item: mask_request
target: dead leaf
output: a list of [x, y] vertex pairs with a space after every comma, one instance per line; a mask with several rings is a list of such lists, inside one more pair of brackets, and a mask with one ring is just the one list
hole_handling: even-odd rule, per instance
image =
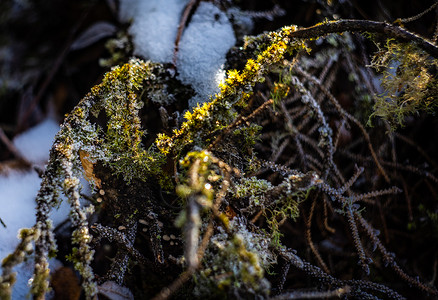
[[51, 285], [55, 293], [54, 300], [79, 300], [81, 292], [81, 287], [79, 283], [79, 279], [71, 268], [66, 267], [62, 267], [55, 271], [51, 278]]
[[101, 189], [101, 180], [95, 176], [94, 171], [94, 164], [88, 159], [89, 155], [86, 151], [80, 150], [79, 149], [79, 154], [82, 166], [84, 170], [86, 179], [90, 181], [93, 181], [97, 188]]
[[75, 40], [71, 46], [70, 50], [77, 50], [85, 48], [91, 45], [104, 38], [114, 35], [116, 31], [116, 25], [106, 22], [97, 22], [92, 25], [87, 29]]

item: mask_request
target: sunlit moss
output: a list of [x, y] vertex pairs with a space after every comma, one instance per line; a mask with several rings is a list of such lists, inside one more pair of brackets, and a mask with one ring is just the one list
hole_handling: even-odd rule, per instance
[[251, 232], [242, 224], [240, 219], [236, 218], [229, 223], [233, 233], [227, 233], [220, 228], [218, 233], [212, 237], [211, 244], [206, 253], [203, 263], [203, 268], [195, 277], [196, 286], [193, 294], [198, 297], [216, 298], [239, 294], [244, 298], [258, 296], [268, 296], [270, 291], [270, 284], [264, 277], [265, 269], [276, 263], [276, 257], [271, 251], [269, 247], [269, 236], [262, 233], [257, 233]]
[[161, 152], [166, 155], [170, 153], [177, 154], [188, 145], [192, 144], [204, 148], [211, 141], [205, 138], [217, 130], [231, 123], [235, 118], [235, 113], [232, 107], [241, 106], [245, 106], [247, 101], [251, 95], [255, 84], [263, 79], [263, 76], [268, 72], [270, 67], [281, 62], [287, 54], [304, 50], [308, 50], [303, 40], [296, 39], [292, 41], [287, 37], [289, 33], [297, 28], [293, 26], [289, 26], [277, 32], [272, 32], [253, 39], [247, 39], [246, 43], [246, 47], [251, 47], [256, 49], [255, 59], [248, 59], [243, 70], [230, 70], [224, 84], [220, 84], [220, 92], [210, 101], [194, 108], [192, 112], [187, 112], [185, 115], [186, 120], [182, 125], [180, 129], [174, 131], [172, 136], [161, 134], [156, 141], [156, 145]]
[[192, 168], [195, 161], [199, 162], [196, 167], [196, 180], [192, 177], [186, 173], [181, 177], [181, 184], [176, 187], [177, 194], [183, 199], [185, 199], [193, 194], [197, 194], [203, 198], [197, 201], [204, 206], [209, 207], [212, 205], [213, 195], [212, 185], [221, 178], [212, 167], [212, 155], [207, 151], [192, 151], [187, 154], [185, 158], [180, 160], [180, 166], [188, 170], [186, 172], [191, 172], [187, 169]]
[[383, 71], [381, 83], [384, 93], [376, 97], [373, 116], [378, 116], [389, 121], [393, 128], [403, 125], [407, 116], [416, 114], [421, 111], [432, 112], [436, 110], [438, 106], [438, 82], [437, 75], [438, 61], [419, 49], [415, 45], [408, 43], [399, 43], [392, 40], [388, 40], [385, 46], [380, 49], [373, 58], [372, 66], [378, 70]]
[[310, 189], [296, 189], [296, 182], [306, 175], [304, 175], [291, 176], [287, 178], [278, 186], [274, 186], [269, 182], [263, 179], [258, 179], [254, 177], [248, 178], [242, 178], [239, 184], [235, 184], [234, 195], [237, 201], [247, 199], [247, 203], [245, 208], [251, 215], [261, 211], [269, 226], [267, 230], [271, 236], [271, 245], [277, 247], [281, 247], [281, 233], [279, 227], [286, 219], [295, 220], [299, 215], [299, 204], [306, 199]]
[[[58, 205], [60, 201], [59, 194], [64, 192], [71, 207], [70, 217], [73, 225], [72, 242], [75, 246], [70, 258], [83, 280], [83, 286], [88, 300], [97, 292], [91, 263], [94, 253], [90, 246], [91, 237], [86, 216], [92, 209], [82, 208], [79, 201], [81, 188], [79, 179], [83, 172], [80, 152], [85, 154], [90, 163], [100, 163], [110, 166], [114, 173], [121, 176], [128, 183], [133, 179], [144, 181], [148, 178], [153, 177], [159, 180], [163, 186], [168, 183], [161, 167], [164, 162], [161, 152], [143, 148], [142, 140], [145, 133], [142, 128], [139, 112], [143, 104], [140, 95], [143, 90], [143, 83], [147, 80], [155, 81], [157, 75], [163, 72], [161, 65], [134, 59], [122, 66], [114, 68], [106, 74], [101, 84], [92, 88], [90, 93], [84, 97], [66, 118], [55, 138], [41, 187], [36, 199], [38, 212], [35, 230], [40, 233], [35, 237], [36, 252], [34, 276], [32, 282], [32, 291], [37, 299], [43, 297], [48, 288], [48, 278], [49, 272], [47, 260], [56, 250], [49, 214], [50, 210]], [[106, 114], [106, 129], [91, 121], [92, 116], [96, 118], [102, 113]]]

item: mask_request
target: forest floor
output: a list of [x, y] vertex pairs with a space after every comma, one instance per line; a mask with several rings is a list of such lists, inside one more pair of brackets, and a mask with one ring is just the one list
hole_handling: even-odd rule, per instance
[[[294, 70], [303, 81], [318, 78], [354, 120], [349, 124], [333, 106], [322, 107], [336, 138], [336, 151], [333, 157], [336, 165], [361, 201], [360, 215], [378, 232], [381, 244], [374, 241], [373, 234], [367, 236], [365, 224], [351, 233], [352, 223], [343, 207], [330, 204], [336, 196], [327, 190], [312, 191], [299, 207], [299, 216], [294, 219], [280, 220], [282, 246], [295, 250], [298, 256], [347, 284], [356, 279], [383, 284], [407, 298], [436, 299], [438, 261], [438, 121], [434, 113], [419, 112], [406, 117], [403, 125], [391, 131], [387, 123], [376, 117], [371, 119], [372, 126], [367, 125], [373, 108], [375, 94], [383, 91], [376, 70], [368, 67], [377, 46], [359, 34], [350, 34], [345, 39], [331, 37], [311, 43], [312, 53], [299, 58], [302, 67]], [[37, 4], [33, 1], [1, 0], [0, 5], [0, 173], [0, 204], [6, 208], [0, 208], [0, 236], [13, 245], [19, 227], [32, 227], [34, 220], [32, 194], [37, 192], [40, 180], [35, 168], [43, 169], [48, 156], [51, 142], [63, 119], [114, 65], [128, 62], [129, 56], [118, 56], [118, 51], [132, 54], [133, 49], [119, 49], [110, 43], [127, 32], [129, 24], [120, 21], [117, 14], [117, 1], [75, 1], [55, 0]], [[287, 0], [267, 1], [236, 1], [242, 11], [253, 12], [254, 27], [248, 34], [255, 35], [293, 24], [302, 27], [311, 26], [326, 19], [358, 19], [393, 22], [397, 19], [413, 16], [433, 5], [434, 1], [400, 1], [372, 0], [365, 3], [358, 1]], [[269, 108], [255, 119], [263, 128], [254, 149], [259, 158], [277, 165], [308, 172], [320, 171], [324, 155], [318, 148], [317, 128], [312, 128], [307, 119], [312, 117], [298, 103], [296, 94], [274, 108]], [[291, 265], [280, 260], [266, 276], [271, 283], [272, 295], [285, 291], [317, 292], [308, 271], [291, 268], [289, 272], [283, 273]], [[432, 40], [436, 32], [438, 14], [435, 9], [404, 25], [405, 29]], [[58, 232], [58, 263], [70, 271], [71, 264], [64, 257], [72, 251], [62, 216], [54, 217]], [[144, 143], [149, 146], [158, 133], [169, 130], [160, 121], [159, 106], [151, 105], [151, 113], [143, 119], [148, 135]], [[130, 273], [124, 284], [132, 289], [140, 286], [145, 292], [132, 292], [139, 298], [158, 294], [163, 287], [158, 276], [152, 277], [153, 283], [147, 287]], [[266, 77], [265, 82], [256, 85], [250, 108], [255, 109], [268, 98], [278, 77], [278, 73]], [[76, 273], [69, 273], [70, 288], [63, 297], [54, 274], [55, 298], [78, 299], [81, 293]], [[107, 258], [115, 253], [114, 249], [100, 245], [95, 258], [95, 272], [102, 277], [110, 262]], [[162, 249], [166, 255], [178, 257], [182, 250], [175, 250], [170, 236], [178, 235], [179, 228], [164, 224], [169, 231]], [[253, 174], [274, 184], [282, 183], [281, 177], [275, 167], [265, 167]], [[365, 256], [373, 258], [371, 272], [367, 275], [358, 261], [362, 259], [358, 248], [363, 250]], [[252, 213], [251, 224], [267, 229], [268, 216]], [[184, 103], [168, 105], [169, 114], [187, 109], [188, 96], [184, 96]], [[177, 273], [164, 275], [170, 285], [182, 269], [176, 264], [164, 270]], [[373, 146], [387, 175], [381, 173], [369, 151], [369, 143]], [[323, 93], [313, 81], [307, 90], [317, 99], [324, 99]], [[237, 68], [242, 63], [229, 52], [226, 68]], [[229, 205], [227, 215], [244, 214], [245, 208]], [[23, 203], [13, 199], [26, 198], [24, 206], [10, 208], [6, 202]], [[388, 256], [394, 255], [397, 267], [386, 267]], [[365, 250], [357, 246], [355, 231], [360, 233]], [[7, 221], [20, 212], [24, 223]], [[211, 1], [227, 9], [232, 1]], [[14, 248], [0, 246], [0, 254], [5, 255]], [[148, 246], [138, 241], [137, 248], [145, 253]], [[82, 34], [99, 23], [87, 38]], [[68, 207], [61, 207], [60, 213], [67, 217]], [[270, 11], [275, 6], [281, 8], [281, 12]], [[32, 136], [31, 128], [41, 128]], [[301, 151], [306, 160], [295, 156]], [[415, 284], [417, 277], [424, 288]], [[237, 40], [237, 46], [243, 46], [242, 40]], [[133, 47], [127, 41], [123, 47]], [[335, 295], [325, 293], [321, 298]], [[381, 290], [378, 295], [386, 300]]]

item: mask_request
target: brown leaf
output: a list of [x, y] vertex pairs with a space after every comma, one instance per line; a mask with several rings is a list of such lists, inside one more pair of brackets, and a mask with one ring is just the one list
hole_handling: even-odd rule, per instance
[[66, 267], [62, 267], [55, 271], [51, 278], [51, 285], [54, 291], [55, 295], [53, 299], [56, 300], [79, 300], [81, 292], [81, 287], [79, 283], [79, 279], [71, 268]]
[[90, 181], [93, 181], [97, 188], [101, 189], [101, 180], [95, 176], [94, 172], [94, 164], [88, 159], [89, 155], [86, 151], [80, 150], [79, 149], [79, 154], [82, 166], [84, 170], [86, 179]]

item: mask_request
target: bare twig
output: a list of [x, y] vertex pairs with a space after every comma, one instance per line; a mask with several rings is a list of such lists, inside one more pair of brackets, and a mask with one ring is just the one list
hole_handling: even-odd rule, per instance
[[185, 27], [186, 27], [190, 14], [194, 12], [193, 11], [199, 4], [200, 0], [191, 0], [186, 6], [185, 8], [179, 24], [174, 46], [174, 52], [173, 63], [175, 67], [176, 65], [177, 53], [178, 53], [179, 47], [179, 43], [183, 33]]
[[315, 208], [316, 202], [316, 198], [312, 203], [310, 210], [309, 215], [306, 222], [306, 239], [309, 246], [311, 250], [315, 256], [319, 264], [326, 273], [330, 274], [330, 272], [327, 266], [323, 260], [319, 252], [315, 246], [312, 240], [311, 229], [312, 220]]
[[16, 158], [23, 162], [26, 166], [31, 167], [32, 165], [32, 163], [30, 162], [24, 157], [22, 155], [12, 142], [7, 136], [4, 132], [2, 128], [0, 128], [0, 141], [6, 146], [10, 153], [12, 153], [15, 157]]
[[438, 47], [434, 44], [426, 39], [399, 26], [392, 25], [385, 22], [381, 22], [364, 20], [344, 19], [345, 20], [333, 21], [319, 24], [306, 28], [299, 29], [295, 31], [290, 32], [289, 37], [294, 38], [312, 38], [321, 37], [330, 33], [353, 32], [366, 32], [383, 34], [388, 37], [397, 39], [397, 40], [405, 42], [413, 42], [420, 48], [435, 58], [438, 58]]
[[378, 169], [382, 175], [389, 184], [390, 180], [385, 170], [382, 166], [372, 145], [370, 137], [361, 123], [353, 116], [343, 109], [335, 97], [322, 85], [318, 79], [311, 75], [306, 72], [297, 66], [295, 64], [294, 68], [300, 75], [304, 76], [311, 81], [319, 86], [321, 90], [328, 98], [342, 116], [346, 118], [352, 122], [361, 130], [362, 134], [367, 142], [370, 151], [374, 161]]
[[396, 19], [394, 23], [406, 23], [411, 22], [417, 20], [426, 14], [434, 9], [438, 4], [438, 2], [436, 2], [433, 4], [428, 8], [422, 12], [418, 14], [411, 17], [401, 19], [401, 18]]
[[62, 50], [58, 56], [49, 72], [46, 77], [43, 83], [35, 97], [34, 96], [30, 104], [19, 121], [17, 129], [17, 133], [24, 129], [24, 121], [31, 115], [34, 110], [36, 106], [41, 100], [41, 99], [61, 66], [66, 57], [69, 52], [74, 39], [74, 36], [84, 21], [91, 9], [90, 7], [81, 17], [77, 22], [75, 26], [72, 30], [63, 47]]

